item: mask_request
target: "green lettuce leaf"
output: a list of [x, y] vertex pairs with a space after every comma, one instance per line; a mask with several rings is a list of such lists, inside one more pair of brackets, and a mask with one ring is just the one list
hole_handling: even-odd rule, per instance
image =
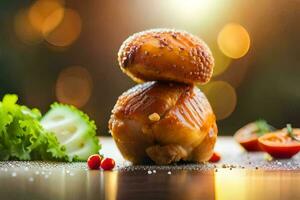
[[15, 95], [5, 95], [3, 99], [0, 103], [0, 160], [57, 160], [64, 161], [68, 160], [64, 146], [61, 146], [56, 137], [51, 133], [44, 130], [39, 121], [42, 116], [38, 109], [29, 109], [28, 107], [17, 104], [18, 97]]

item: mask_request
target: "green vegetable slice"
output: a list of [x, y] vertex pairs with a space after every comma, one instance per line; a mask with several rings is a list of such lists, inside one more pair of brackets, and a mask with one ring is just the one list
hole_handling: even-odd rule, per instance
[[54, 134], [57, 138], [61, 145], [65, 147], [66, 151], [69, 161], [75, 160], [82, 161], [86, 161], [91, 154], [99, 153], [100, 147], [99, 141], [96, 135], [96, 127], [94, 121], [91, 121], [87, 115], [77, 109], [73, 106], [66, 105], [57, 103], [54, 103], [51, 108], [45, 116], [41, 119], [41, 123], [45, 130]]

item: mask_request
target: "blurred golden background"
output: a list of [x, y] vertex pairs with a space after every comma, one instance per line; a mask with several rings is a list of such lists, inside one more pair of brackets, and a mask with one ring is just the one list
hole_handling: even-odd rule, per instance
[[300, 16], [300, 0], [277, 1], [267, 0], [256, 1], [230, 0], [154, 0], [150, 1], [132, 0], [91, 0], [87, 1], [75, 0], [40, 0], [32, 1], [2, 0], [0, 10], [0, 93], [1, 97], [6, 93], [17, 93], [20, 97], [20, 102], [32, 107], [39, 107], [44, 113], [54, 100], [75, 105], [88, 113], [98, 126], [98, 134], [107, 135], [107, 124], [111, 110], [118, 96], [136, 84], [118, 69], [117, 52], [122, 42], [131, 34], [147, 29], [160, 27], [182, 29], [201, 37], [210, 47], [214, 55], [216, 64], [213, 79], [207, 85], [199, 86], [207, 95], [217, 116], [220, 135], [232, 135], [234, 131], [249, 121], [264, 118], [276, 127], [283, 127], [288, 121], [299, 128], [300, 102], [300, 36], [299, 20]]

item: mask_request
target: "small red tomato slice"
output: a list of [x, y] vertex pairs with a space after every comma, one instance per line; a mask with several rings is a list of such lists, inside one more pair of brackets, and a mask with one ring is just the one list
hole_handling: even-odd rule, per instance
[[106, 159], [102, 160], [101, 164], [101, 168], [104, 170], [112, 170], [115, 166], [115, 161], [111, 158], [104, 158]]
[[102, 158], [99, 154], [95, 154], [90, 156], [89, 157], [87, 161], [87, 164], [90, 170], [91, 169], [99, 169], [100, 167], [101, 162]]
[[214, 163], [219, 161], [221, 159], [221, 155], [218, 153], [216, 152], [215, 151], [209, 160], [209, 162], [210, 162]]
[[250, 123], [241, 128], [235, 133], [234, 137], [236, 141], [248, 151], [261, 151], [260, 144], [259, 146], [258, 140], [258, 136], [255, 132], [257, 129], [257, 127], [255, 123]]
[[[275, 158], [290, 158], [296, 154], [300, 151], [300, 142], [294, 140], [288, 135], [286, 130], [284, 129], [282, 130], [271, 133], [266, 134], [262, 136], [258, 139], [260, 147], [266, 152]], [[296, 135], [300, 135], [300, 129], [293, 129], [293, 131]]]

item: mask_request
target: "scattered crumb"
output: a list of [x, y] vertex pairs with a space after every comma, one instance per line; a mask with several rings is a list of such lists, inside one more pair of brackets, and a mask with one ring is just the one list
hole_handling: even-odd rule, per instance
[[150, 120], [156, 122], [154, 121], [159, 121], [160, 119], [160, 117], [158, 113], [153, 113], [147, 117], [150, 119]]

